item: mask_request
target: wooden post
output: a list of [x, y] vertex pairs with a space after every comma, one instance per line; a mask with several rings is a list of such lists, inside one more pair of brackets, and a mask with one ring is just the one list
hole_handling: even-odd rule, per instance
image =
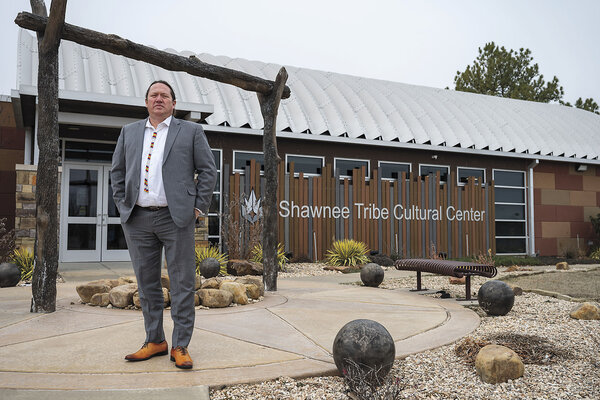
[[[58, 50], [60, 42], [60, 35], [64, 22], [67, 0], [52, 0], [50, 15], [45, 33], [38, 33], [38, 50], [39, 56], [38, 79], [38, 145], [40, 150], [37, 170], [36, 195], [36, 231], [35, 264], [32, 279], [32, 289], [31, 312], [54, 312], [56, 308], [56, 282], [58, 266], [58, 237], [57, 233], [58, 221], [57, 203], [59, 143], [58, 138], [59, 129], [58, 120]], [[43, 0], [31, 0], [32, 11], [46, 16], [46, 9]]]
[[285, 87], [285, 83], [288, 77], [287, 71], [282, 67], [277, 75], [273, 90], [266, 95], [258, 92], [258, 97], [264, 122], [263, 149], [265, 168], [265, 188], [263, 198], [263, 214], [264, 218], [263, 227], [263, 280], [266, 291], [277, 291], [277, 272], [278, 267], [277, 258], [278, 233], [277, 216], [277, 202], [278, 166], [280, 159], [277, 152], [276, 133], [276, 122], [279, 104]]

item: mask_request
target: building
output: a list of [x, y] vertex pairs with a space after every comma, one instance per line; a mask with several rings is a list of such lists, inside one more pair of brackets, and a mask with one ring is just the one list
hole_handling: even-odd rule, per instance
[[[433, 248], [454, 257], [487, 252], [518, 254], [562, 255], [568, 252], [585, 252], [594, 238], [589, 217], [600, 214], [600, 116], [574, 108], [402, 84], [287, 66], [292, 97], [281, 102], [277, 123], [278, 148], [280, 157], [279, 220], [280, 240], [293, 255], [320, 259], [334, 238], [351, 237], [366, 242], [370, 248], [388, 254], [395, 252], [410, 256], [426, 256]], [[160, 68], [63, 40], [60, 50], [59, 114], [62, 172], [60, 195], [60, 261], [126, 260], [127, 254], [109, 184], [110, 159], [121, 125], [145, 117], [144, 96], [148, 84], [157, 78], [171, 82], [177, 94], [176, 116], [203, 124], [219, 169], [219, 178], [202, 240], [221, 244], [227, 218], [248, 223], [260, 219], [261, 153], [262, 118], [256, 94], [227, 85]], [[31, 215], [22, 208], [31, 206], [21, 192], [33, 189], [38, 152], [36, 144], [37, 45], [35, 35], [20, 31], [18, 51], [18, 86], [11, 94], [17, 129], [24, 131], [23, 160], [16, 165], [16, 226], [21, 246], [32, 245]], [[200, 53], [201, 60], [273, 80], [280, 66]]]

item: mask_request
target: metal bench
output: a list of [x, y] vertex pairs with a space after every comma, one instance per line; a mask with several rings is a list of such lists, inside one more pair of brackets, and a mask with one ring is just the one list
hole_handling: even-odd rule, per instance
[[470, 287], [471, 289], [470, 276], [475, 275], [493, 278], [497, 273], [497, 269], [494, 265], [458, 261], [427, 259], [399, 259], [393, 264], [397, 270], [417, 271], [417, 287], [416, 291], [422, 291], [427, 289], [422, 288], [421, 273], [426, 272], [460, 278], [465, 277], [465, 283], [466, 295], [465, 300], [471, 300]]

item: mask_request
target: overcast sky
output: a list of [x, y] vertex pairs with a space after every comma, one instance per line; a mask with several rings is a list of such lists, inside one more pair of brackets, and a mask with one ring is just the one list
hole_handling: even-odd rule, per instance
[[[229, 56], [439, 88], [454, 87], [453, 80], [457, 70], [463, 70], [477, 57], [477, 48], [492, 40], [508, 48], [529, 48], [546, 81], [557, 75], [565, 91], [564, 100], [572, 103], [579, 97], [592, 97], [600, 104], [600, 0], [504, 0], [500, 1], [466, 0], [440, 1], [426, 0], [373, 0], [369, 1], [339, 0], [187, 0], [68, 0], [66, 22], [107, 33], [113, 33], [139, 43], [165, 48]], [[10, 94], [10, 90], [16, 88], [16, 56], [18, 27], [13, 22], [18, 11], [31, 11], [29, 0], [0, 0], [2, 61], [0, 65], [0, 94]]]

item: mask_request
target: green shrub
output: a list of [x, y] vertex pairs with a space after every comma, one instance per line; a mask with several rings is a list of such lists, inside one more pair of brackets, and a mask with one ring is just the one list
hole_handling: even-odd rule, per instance
[[327, 251], [326, 260], [327, 263], [334, 266], [354, 266], [370, 262], [367, 254], [369, 250], [365, 244], [351, 239], [344, 239], [337, 241], [333, 241], [332, 248]]
[[21, 273], [21, 281], [29, 281], [31, 280], [34, 267], [34, 258], [33, 254], [26, 249], [15, 249], [11, 257], [13, 262], [18, 266]]
[[600, 260], [600, 247], [598, 248], [597, 248], [590, 253], [590, 258], [594, 259], [595, 260]]
[[219, 262], [220, 266], [220, 275], [227, 275], [227, 265], [228, 259], [227, 254], [221, 253], [217, 246], [210, 246], [208, 247], [196, 247], [195, 252], [196, 273], [200, 274], [199, 268], [201, 261], [207, 258], [215, 258]]
[[[251, 261], [257, 262], [263, 264], [263, 248], [261, 243], [257, 243], [253, 248], [251, 252]], [[277, 251], [277, 263], [280, 270], [282, 270], [285, 264], [289, 261], [285, 254], [284, 248], [282, 244], [278, 242]]]

